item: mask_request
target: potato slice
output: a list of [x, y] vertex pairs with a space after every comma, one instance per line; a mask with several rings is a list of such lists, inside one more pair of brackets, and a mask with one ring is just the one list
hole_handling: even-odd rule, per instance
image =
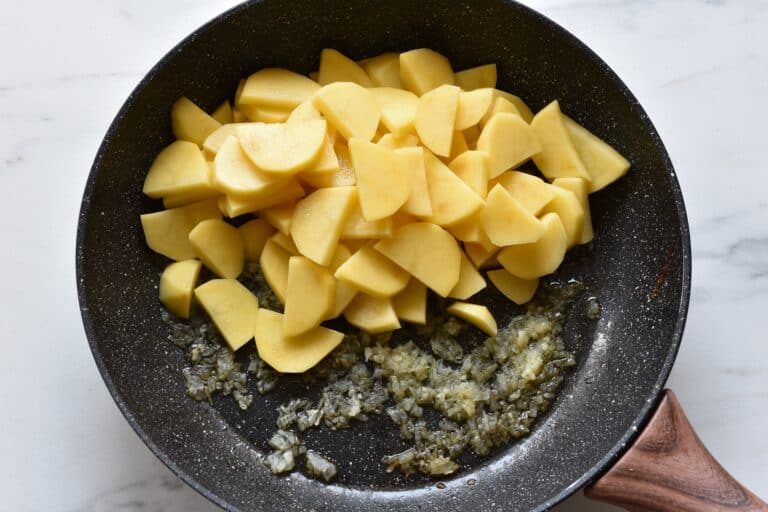
[[190, 308], [193, 293], [201, 268], [201, 263], [197, 260], [186, 260], [172, 263], [166, 267], [161, 275], [159, 286], [159, 295], [160, 301], [170, 312], [179, 317], [185, 319], [189, 318]]
[[520, 116], [519, 112], [515, 105], [505, 98], [498, 96], [494, 96], [494, 101], [482, 118], [479, 123], [481, 130], [493, 116], [498, 113], [509, 113]]
[[363, 293], [358, 293], [353, 299], [344, 311], [344, 317], [351, 324], [369, 333], [374, 334], [396, 330], [401, 326], [391, 302], [390, 298], [378, 298], [367, 295]]
[[471, 242], [473, 243], [465, 243], [464, 247], [467, 255], [477, 268], [483, 269], [499, 265], [496, 260], [496, 256], [501, 248], [494, 246], [489, 247], [481, 243]]
[[481, 242], [484, 237], [487, 238], [482, 226], [482, 211], [481, 211], [464, 221], [446, 228], [456, 239], [465, 242]]
[[297, 204], [289, 202], [264, 209], [259, 213], [263, 218], [284, 235], [289, 235], [294, 212]]
[[140, 217], [146, 242], [150, 249], [171, 259], [179, 261], [196, 258], [196, 252], [189, 240], [189, 234], [198, 223], [207, 219], [221, 219], [221, 215], [215, 199], [200, 202], [185, 206], [148, 214], [144, 214]]
[[461, 222], [469, 218], [480, 210], [483, 206], [483, 200], [465, 183], [444, 164], [429, 152], [425, 150], [424, 155], [425, 167], [429, 196], [433, 213], [426, 218], [431, 222], [444, 226], [450, 226]]
[[541, 222], [510, 195], [502, 186], [497, 184], [488, 194], [482, 216], [483, 227], [490, 240], [494, 245], [502, 247], [512, 245], [525, 244], [534, 242], [540, 238], [545, 230]]
[[231, 123], [222, 126], [210, 134], [205, 140], [203, 144], [203, 149], [205, 157], [212, 158], [216, 155], [221, 147], [228, 137], [237, 135], [237, 128], [245, 123]]
[[377, 87], [387, 87], [403, 89], [403, 85], [400, 76], [400, 61], [399, 54], [395, 53], [385, 53], [376, 57], [366, 59], [360, 63], [363, 67], [373, 83]]
[[381, 116], [381, 110], [372, 92], [356, 84], [349, 82], [338, 82], [324, 86], [313, 96], [313, 104], [323, 115], [327, 120], [345, 139], [358, 138], [368, 141], [372, 140], [377, 130]]
[[344, 282], [372, 296], [382, 298], [390, 297], [398, 293], [406, 287], [410, 277], [408, 273], [379, 252], [373, 249], [373, 245], [368, 245], [357, 251], [339, 267], [335, 274], [336, 279]]
[[525, 102], [519, 97], [508, 92], [497, 89], [493, 90], [497, 98], [499, 97], [503, 98], [514, 105], [515, 108], [519, 114], [526, 122], [530, 124], [534, 116], [531, 110]]
[[479, 123], [491, 106], [492, 102], [495, 98], [493, 89], [489, 88], [481, 88], [469, 92], [463, 91], [459, 94], [456, 116], [454, 126], [454, 130], [464, 130]]
[[251, 161], [263, 172], [273, 173], [283, 175], [291, 175], [309, 166], [318, 157], [326, 139], [326, 121], [311, 120], [300, 123], [267, 124], [263, 123], [256, 123], [238, 127], [237, 136], [243, 150]]
[[285, 304], [287, 295], [288, 265], [291, 254], [286, 251], [273, 240], [269, 238], [264, 247], [260, 259], [260, 266], [265, 279], [272, 290], [280, 301]]
[[292, 109], [311, 97], [316, 91], [320, 89], [320, 85], [305, 76], [281, 68], [266, 68], [254, 73], [247, 78], [241, 93], [236, 100], [236, 104], [250, 104], [273, 108]]
[[630, 167], [630, 162], [608, 144], [567, 116], [562, 115], [564, 125], [574, 147], [590, 178], [589, 184], [589, 194], [602, 189], [626, 174]]
[[218, 329], [232, 351], [236, 351], [253, 338], [257, 315], [260, 310], [257, 297], [238, 281], [234, 279], [213, 279], [195, 288], [195, 299], [199, 302]]
[[559, 216], [565, 230], [567, 238], [567, 249], [579, 243], [582, 237], [584, 229], [584, 221], [585, 213], [581, 203], [575, 193], [568, 189], [561, 187], [553, 187], [553, 191], [555, 196], [542, 211], [542, 213], [555, 213]]
[[563, 120], [558, 101], [554, 101], [535, 115], [531, 123], [531, 127], [535, 133], [541, 145], [541, 151], [532, 158], [535, 164], [545, 177], [550, 180], [560, 177], [578, 177], [592, 182], [572, 142]]
[[326, 138], [319, 154], [311, 165], [306, 169], [301, 172], [302, 176], [306, 176], [329, 175], [339, 171], [340, 167], [339, 161], [334, 148], [334, 144], [330, 135], [326, 133]]
[[240, 231], [235, 227], [220, 219], [209, 219], [201, 222], [189, 233], [189, 239], [197, 255], [205, 265], [209, 269], [220, 277], [228, 279], [235, 279], [242, 273], [245, 254], [244, 243]]
[[296, 204], [290, 228], [290, 233], [300, 253], [316, 263], [326, 266], [330, 263], [334, 253], [343, 228], [357, 197], [357, 189], [353, 187], [335, 187], [317, 190]]
[[576, 241], [577, 244], [584, 244], [593, 240], [594, 234], [591, 218], [591, 214], [588, 195], [588, 191], [589, 185], [583, 180], [579, 178], [558, 178], [553, 181], [553, 185], [570, 191], [575, 194], [576, 198], [578, 199], [583, 211], [583, 227], [580, 235]]
[[476, 294], [487, 286], [485, 280], [472, 263], [463, 251], [461, 251], [460, 276], [457, 283], [448, 295], [449, 297], [461, 300], [465, 300]]
[[436, 224], [423, 223], [411, 223], [398, 228], [391, 239], [382, 239], [373, 247], [378, 251], [394, 262], [441, 296], [445, 298], [455, 286], [459, 279], [461, 259], [460, 250], [456, 241], [449, 233]]
[[377, 87], [370, 90], [377, 102], [381, 110], [381, 120], [384, 125], [392, 134], [401, 136], [413, 131], [416, 112], [419, 99], [416, 95], [409, 91], [386, 87]]
[[463, 131], [464, 138], [468, 148], [472, 150], [476, 150], [476, 144], [480, 134], [480, 128], [476, 125], [471, 127], [464, 130]]
[[468, 322], [477, 327], [490, 336], [495, 336], [498, 331], [496, 322], [489, 310], [485, 306], [462, 302], [457, 302], [450, 305], [447, 309], [448, 312]]
[[221, 103], [213, 113], [211, 113], [211, 117], [222, 125], [233, 123], [232, 108], [229, 101], [225, 101]]
[[537, 278], [554, 272], [563, 260], [567, 247], [567, 238], [565, 229], [558, 215], [553, 213], [547, 213], [540, 219], [544, 227], [544, 233], [536, 242], [506, 247], [500, 250], [497, 256], [499, 263], [508, 271], [515, 276], [526, 279]]
[[411, 180], [411, 193], [400, 211], [415, 216], [428, 216], [432, 214], [432, 209], [425, 169], [424, 150], [420, 147], [407, 147], [395, 150], [401, 166], [405, 169]]
[[274, 233], [274, 228], [267, 222], [263, 219], [253, 219], [243, 224], [238, 227], [244, 242], [245, 254], [246, 261], [251, 262], [255, 262], [259, 261], [260, 257], [268, 238]]
[[459, 95], [461, 91], [458, 87], [451, 85], [442, 85], [425, 93], [419, 100], [415, 111], [414, 126], [421, 142], [435, 154], [446, 157], [450, 155], [454, 129], [454, 125], [458, 104]]
[[451, 148], [450, 153], [448, 157], [440, 157], [441, 161], [447, 164], [465, 152], [469, 150], [469, 147], [462, 131], [454, 131], [452, 138]]
[[396, 136], [390, 132], [382, 136], [375, 144], [392, 149], [399, 149], [409, 147], [415, 147], [419, 145], [419, 140], [414, 134], [406, 134], [401, 137]]
[[180, 140], [191, 142], [201, 147], [205, 140], [210, 134], [221, 126], [221, 124], [190, 100], [185, 97], [181, 97], [174, 104], [171, 109], [171, 117], [172, 129], [175, 137]]
[[538, 286], [539, 278], [529, 279], [523, 279], [515, 276], [503, 269], [489, 271], [487, 275], [490, 280], [499, 291], [515, 304], [522, 305], [530, 301], [533, 297]]
[[271, 193], [284, 186], [289, 179], [260, 171], [242, 150], [237, 138], [231, 135], [223, 144], [216, 155], [214, 169], [214, 186], [223, 193], [238, 196], [246, 199], [260, 197]]
[[404, 87], [419, 96], [444, 84], [454, 85], [454, 74], [449, 60], [444, 56], [430, 49], [422, 48], [408, 51], [400, 54], [399, 59], [401, 80]]
[[481, 198], [484, 199], [487, 195], [489, 175], [489, 160], [488, 156], [485, 152], [469, 150], [462, 153], [448, 164], [448, 167]]
[[365, 220], [373, 221], [390, 216], [400, 208], [408, 199], [411, 193], [412, 179], [407, 170], [400, 164], [400, 160], [396, 153], [392, 150], [364, 140], [354, 138], [349, 141], [349, 147], [358, 187], [360, 204]]
[[[340, 280], [336, 280], [335, 291], [334, 304], [327, 316], [328, 319], [335, 318], [342, 314], [346, 308], [358, 292], [356, 288]], [[341, 265], [351, 257], [352, 253], [349, 248], [340, 243], [337, 247], [329, 267], [332, 274], [336, 272]]]
[[494, 178], [511, 168], [517, 166], [541, 151], [541, 146], [534, 131], [520, 116], [508, 113], [499, 113], [494, 115], [484, 127], [477, 142], [477, 149], [489, 154], [489, 177]]
[[220, 206], [222, 210], [228, 217], [233, 218], [243, 214], [265, 209], [277, 205], [291, 202], [304, 196], [305, 194], [304, 190], [298, 182], [294, 179], [290, 179], [282, 188], [278, 188], [274, 193], [253, 199], [244, 199], [237, 197], [227, 195], [220, 199]]
[[463, 90], [468, 91], [483, 88], [495, 88], [497, 80], [497, 67], [495, 63], [475, 67], [455, 73], [454, 77], [456, 85], [460, 86]]
[[311, 99], [307, 99], [300, 104], [292, 111], [287, 120], [286, 123], [302, 122], [312, 120], [322, 120], [323, 118], [321, 114], [314, 106]]
[[319, 70], [318, 75], [318, 81], [320, 85], [326, 85], [335, 82], [351, 82], [367, 88], [373, 87], [374, 84], [365, 71], [359, 64], [333, 49], [323, 49], [321, 53]]
[[163, 208], [170, 209], [190, 205], [190, 204], [210, 199], [214, 199], [218, 200], [220, 194], [216, 189], [203, 193], [187, 195], [189, 194], [182, 194], [167, 196], [163, 198]]
[[551, 189], [551, 185], [545, 182], [538, 177], [521, 171], [507, 171], [489, 183], [490, 187], [497, 183], [503, 186], [507, 191], [516, 201], [533, 215], [538, 215], [547, 203], [549, 203], [554, 197], [554, 193]]
[[152, 198], [184, 194], [189, 195], [210, 193], [212, 189], [210, 178], [209, 166], [199, 148], [196, 144], [186, 141], [176, 141], [162, 150], [154, 160], [144, 180], [143, 193]]
[[427, 289], [425, 285], [416, 279], [411, 279], [405, 289], [393, 297], [391, 301], [397, 317], [401, 320], [423, 325], [426, 324], [427, 298]]
[[283, 332], [285, 336], [294, 336], [302, 334], [318, 326], [327, 316], [334, 304], [335, 292], [335, 280], [326, 267], [317, 264], [302, 256], [292, 256], [289, 260], [289, 264], [286, 301], [283, 322]]
[[239, 108], [242, 113], [252, 122], [267, 123], [273, 124], [286, 122], [289, 117], [291, 112], [290, 108], [283, 108], [267, 107], [259, 105], [253, 105], [241, 104]]
[[277, 371], [283, 373], [303, 373], [316, 365], [343, 341], [343, 333], [320, 326], [298, 336], [290, 337], [285, 335], [283, 331], [284, 315], [261, 308], [255, 316], [255, 340], [259, 357]]
[[346, 142], [341, 141], [334, 144], [334, 148], [339, 166], [339, 170], [332, 173], [320, 173], [312, 172], [302, 173], [299, 175], [302, 181], [315, 188], [341, 187], [352, 186], [356, 185], [356, 179], [354, 169], [352, 165], [348, 147]]
[[299, 254], [298, 249], [293, 241], [290, 236], [278, 231], [271, 236], [270, 240], [274, 241], [275, 243], [292, 256], [298, 256]]
[[388, 238], [392, 236], [393, 230], [393, 223], [391, 217], [387, 217], [373, 221], [367, 221], [363, 216], [362, 210], [358, 199], [356, 199], [349, 214], [341, 234], [341, 239], [357, 239]]

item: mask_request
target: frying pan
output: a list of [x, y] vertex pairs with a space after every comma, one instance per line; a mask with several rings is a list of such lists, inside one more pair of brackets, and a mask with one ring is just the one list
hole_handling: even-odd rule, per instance
[[[188, 484], [220, 506], [230, 510], [444, 510], [546, 510], [589, 483], [588, 494], [639, 510], [768, 510], [726, 474], [697, 441], [674, 397], [663, 389], [681, 340], [689, 301], [691, 269], [689, 233], [682, 196], [669, 157], [650, 120], [625, 85], [593, 52], [561, 27], [519, 3], [497, 0], [447, 2], [436, 0], [347, 1], [264, 0], [244, 3], [209, 22], [180, 43], [151, 70], [122, 107], [99, 149], [84, 192], [77, 239], [78, 290], [85, 331], [99, 370], [123, 414], [148, 447]], [[633, 163], [631, 173], [591, 199], [595, 229], [594, 255], [574, 261], [563, 271], [581, 277], [603, 306], [599, 322], [568, 321], [565, 343], [576, 354], [577, 366], [567, 377], [558, 398], [528, 436], [482, 460], [468, 460], [457, 474], [442, 481], [386, 473], [379, 459], [402, 444], [388, 420], [376, 417], [349, 430], [308, 433], [307, 442], [341, 464], [342, 471], [335, 484], [325, 485], [297, 474], [275, 478], [259, 461], [273, 428], [276, 404], [303, 391], [291, 383], [257, 401], [246, 413], [238, 410], [230, 399], [199, 403], [187, 398], [180, 370], [185, 363], [182, 352], [168, 343], [155, 288], [165, 260], [147, 250], [138, 217], [161, 206], [140, 194], [146, 169], [160, 149], [172, 141], [168, 107], [183, 94], [210, 110], [231, 94], [240, 78], [262, 67], [279, 66], [306, 73], [316, 69], [321, 48], [334, 47], [355, 58], [430, 46], [449, 57], [457, 70], [494, 61], [499, 65], [499, 87], [524, 97], [535, 110], [558, 97], [565, 111], [615, 147]], [[482, 298], [503, 321], [515, 312], [490, 291]]]

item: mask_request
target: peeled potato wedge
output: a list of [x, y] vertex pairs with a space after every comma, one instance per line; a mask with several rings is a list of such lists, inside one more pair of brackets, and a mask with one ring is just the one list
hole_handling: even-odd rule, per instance
[[360, 204], [364, 219], [368, 221], [375, 221], [389, 216], [396, 212], [408, 199], [411, 193], [412, 179], [407, 173], [407, 169], [402, 166], [396, 153], [392, 150], [364, 140], [354, 138], [349, 141], [349, 148], [356, 177]]
[[212, 160], [228, 137], [237, 135], [237, 127], [247, 123], [234, 122], [232, 123], [223, 125], [208, 136], [203, 143], [203, 149], [205, 157]]
[[261, 217], [280, 232], [282, 235], [290, 235], [290, 229], [294, 213], [296, 207], [296, 203], [289, 202], [264, 209], [260, 213]]
[[372, 140], [376, 132], [381, 116], [381, 110], [372, 92], [362, 86], [349, 82], [337, 82], [325, 86], [313, 96], [313, 105], [322, 113], [325, 118], [345, 139], [358, 138], [367, 141]]
[[497, 113], [509, 113], [520, 116], [520, 113], [513, 103], [501, 96], [495, 95], [492, 104], [487, 111], [479, 123], [479, 127], [483, 128], [488, 121]]
[[252, 105], [242, 104], [239, 106], [239, 110], [250, 122], [269, 123], [281, 123], [286, 122], [290, 115], [291, 111], [289, 108], [283, 108], [267, 107], [260, 105]]
[[419, 140], [414, 134], [406, 134], [402, 136], [396, 136], [391, 133], [386, 133], [375, 143], [377, 144], [392, 149], [399, 149], [409, 147], [415, 147], [419, 145]]
[[482, 216], [483, 227], [491, 242], [495, 245], [501, 247], [535, 242], [541, 237], [545, 228], [539, 220], [512, 197], [502, 186], [497, 184], [488, 194]]
[[316, 91], [320, 89], [320, 85], [305, 76], [281, 68], [266, 68], [254, 73], [247, 78], [240, 94], [236, 96], [236, 105], [247, 104], [284, 109], [292, 109], [311, 97]]
[[474, 325], [490, 336], [495, 336], [498, 331], [496, 322], [489, 310], [485, 306], [462, 302], [457, 302], [450, 305], [447, 309], [448, 312]]
[[501, 265], [512, 274], [523, 279], [534, 279], [554, 272], [563, 260], [567, 247], [567, 238], [565, 229], [558, 215], [553, 213], [547, 213], [540, 219], [544, 227], [544, 234], [535, 242], [527, 244], [509, 246], [500, 250], [496, 257]]
[[558, 101], [554, 101], [536, 114], [530, 124], [541, 146], [541, 151], [533, 157], [534, 162], [538, 168], [547, 179], [552, 180], [559, 177], [578, 177], [592, 182], [576, 150], [566, 129]]
[[594, 234], [588, 197], [589, 191], [589, 185], [583, 180], [579, 178], [558, 178], [553, 181], [552, 185], [558, 187], [568, 190], [575, 194], [583, 210], [583, 226], [580, 234], [575, 243], [580, 244], [585, 244], [593, 240]]
[[231, 218], [244, 214], [262, 210], [274, 206], [294, 201], [304, 196], [305, 192], [301, 185], [294, 179], [289, 179], [284, 186], [280, 188], [273, 193], [264, 195], [254, 199], [245, 199], [238, 197], [228, 195], [221, 198], [219, 202], [222, 212]]
[[179, 261], [196, 258], [197, 254], [189, 239], [189, 234], [198, 223], [207, 219], [221, 219], [221, 214], [215, 199], [153, 213], [141, 215], [141, 222], [146, 242], [150, 249], [171, 259]]
[[235, 136], [229, 136], [220, 147], [214, 161], [214, 186], [223, 193], [238, 196], [245, 199], [259, 197], [273, 192], [285, 185], [287, 178], [265, 173], [258, 169], [243, 151], [238, 140]]
[[260, 310], [257, 297], [238, 281], [234, 279], [213, 279], [197, 287], [194, 292], [196, 299], [204, 309], [224, 338], [231, 350], [236, 351], [253, 338], [257, 315]]
[[554, 193], [551, 189], [551, 185], [545, 182], [538, 177], [521, 171], [507, 171], [491, 182], [491, 184], [499, 184], [504, 187], [509, 194], [521, 205], [533, 215], [538, 215], [541, 211], [554, 197]]
[[482, 88], [467, 92], [463, 91], [459, 94], [456, 116], [454, 126], [455, 130], [464, 130], [479, 123], [491, 106], [492, 102], [495, 98], [493, 89], [489, 88]]
[[269, 238], [276, 244], [292, 256], [298, 256], [299, 254], [298, 249], [290, 236], [278, 231]]
[[319, 70], [318, 75], [318, 84], [325, 85], [335, 82], [352, 82], [367, 88], [375, 86], [364, 69], [359, 64], [333, 49], [323, 49], [321, 53]]
[[432, 209], [427, 180], [423, 148], [419, 147], [406, 147], [395, 150], [401, 166], [410, 177], [411, 183], [411, 188], [409, 197], [401, 209], [403, 213], [415, 216], [428, 216], [432, 214]]
[[189, 233], [189, 239], [197, 255], [205, 265], [209, 269], [220, 277], [228, 279], [235, 279], [242, 273], [245, 255], [244, 243], [240, 231], [235, 227], [220, 219], [209, 219], [201, 222]]
[[298, 105], [290, 114], [286, 121], [287, 123], [302, 122], [312, 120], [322, 120], [323, 118], [321, 114], [314, 106], [311, 99], [307, 99]]
[[290, 233], [300, 253], [316, 263], [327, 266], [331, 261], [343, 228], [357, 198], [357, 187], [334, 187], [317, 190], [302, 200], [298, 202], [294, 211], [290, 227]]
[[500, 97], [513, 104], [519, 114], [526, 122], [530, 124], [534, 116], [531, 110], [525, 102], [519, 97], [508, 92], [497, 89], [493, 90], [497, 98]]
[[399, 54], [395, 53], [386, 53], [375, 57], [366, 59], [360, 63], [376, 87], [389, 87], [399, 89], [404, 89], [400, 76], [400, 61]]
[[287, 293], [288, 269], [289, 261], [291, 254], [278, 245], [274, 240], [268, 239], [264, 247], [259, 262], [266, 281], [279, 300], [285, 305]]
[[575, 193], [570, 190], [563, 187], [553, 187], [554, 197], [541, 212], [544, 213], [554, 213], [558, 215], [566, 232], [568, 248], [572, 247], [580, 242], [584, 228], [584, 220], [585, 214], [581, 203]]
[[392, 134], [400, 136], [405, 135], [414, 129], [414, 121], [419, 100], [417, 96], [409, 91], [387, 87], [379, 87], [370, 89], [381, 110], [381, 122]]
[[191, 142], [201, 147], [205, 140], [210, 134], [221, 126], [221, 124], [190, 100], [186, 97], [182, 97], [175, 102], [171, 109], [171, 122], [174, 135], [177, 139]]
[[358, 293], [353, 299], [344, 311], [344, 317], [351, 324], [369, 333], [374, 334], [391, 331], [400, 328], [400, 323], [389, 298], [378, 298], [367, 295], [363, 293]]
[[295, 336], [306, 332], [318, 326], [327, 316], [333, 307], [335, 296], [335, 280], [327, 268], [317, 264], [307, 258], [300, 256], [293, 256], [289, 259], [286, 301], [283, 322], [283, 332], [285, 336]]
[[170, 312], [179, 317], [185, 319], [189, 318], [190, 309], [193, 292], [201, 269], [201, 263], [197, 260], [186, 260], [172, 263], [166, 267], [161, 275], [159, 286], [159, 295], [160, 301]]
[[496, 262], [496, 256], [500, 249], [499, 247], [493, 246], [488, 247], [481, 243], [472, 242], [463, 244], [467, 255], [477, 268], [483, 269], [498, 265]]
[[481, 199], [485, 199], [487, 195], [489, 175], [489, 160], [488, 156], [485, 152], [469, 150], [462, 153], [448, 164], [448, 167], [478, 195]]
[[274, 232], [274, 228], [267, 222], [263, 219], [253, 219], [237, 227], [244, 241], [245, 255], [246, 262], [255, 262], [259, 261], [261, 254], [268, 239]]
[[213, 119], [214, 119], [222, 125], [228, 124], [233, 122], [232, 108], [229, 101], [225, 101], [218, 106], [215, 111], [210, 114]]
[[358, 250], [338, 268], [335, 274], [336, 279], [344, 282], [369, 295], [380, 298], [390, 297], [398, 293], [406, 287], [410, 277], [409, 273], [404, 270], [369, 245]]
[[449, 60], [444, 56], [430, 49], [422, 48], [401, 53], [399, 57], [401, 80], [404, 87], [419, 96], [442, 85], [454, 85], [454, 74]]
[[335, 348], [340, 344], [344, 337], [343, 333], [320, 326], [300, 335], [292, 337], [286, 336], [283, 331], [284, 318], [282, 314], [261, 308], [255, 316], [255, 340], [259, 357], [277, 371], [283, 373], [302, 373], [316, 365]]
[[419, 100], [415, 111], [414, 124], [415, 129], [423, 145], [437, 155], [446, 157], [450, 156], [454, 130], [454, 125], [461, 89], [452, 85], [442, 85], [423, 94]]
[[467, 219], [479, 211], [483, 207], [484, 203], [480, 196], [476, 193], [460, 178], [455, 174], [442, 162], [429, 152], [425, 150], [424, 155], [426, 176], [432, 212], [427, 218], [431, 222], [444, 226], [454, 225]]
[[208, 164], [198, 146], [192, 142], [184, 141], [176, 141], [162, 150], [154, 160], [144, 180], [143, 193], [152, 198], [185, 194], [189, 195], [210, 193], [212, 189]]
[[274, 124], [258, 123], [249, 124], [238, 127], [237, 134], [241, 147], [250, 160], [263, 172], [290, 176], [312, 164], [322, 149], [326, 138], [326, 122], [321, 120], [312, 120], [301, 123], [278, 123]]
[[393, 230], [393, 223], [391, 217], [387, 217], [373, 221], [367, 221], [364, 217], [358, 200], [355, 200], [341, 233], [340, 239], [369, 239], [388, 238], [392, 236]]
[[330, 173], [307, 172], [298, 174], [301, 181], [312, 187], [317, 188], [340, 187], [352, 186], [356, 184], [356, 179], [354, 169], [351, 162], [348, 146], [345, 142], [341, 141], [334, 144], [334, 149], [339, 167], [337, 171]]
[[475, 67], [455, 73], [455, 83], [466, 91], [470, 91], [482, 88], [495, 88], [497, 80], [497, 67], [495, 63]]
[[[337, 279], [335, 286], [334, 304], [326, 318], [335, 318], [342, 314], [346, 308], [358, 292], [356, 288], [344, 282]], [[338, 246], [329, 266], [329, 270], [334, 274], [342, 264], [350, 258], [352, 254], [349, 248], [340, 243]]]
[[578, 155], [590, 177], [589, 183], [589, 193], [599, 191], [626, 174], [630, 167], [630, 163], [612, 147], [567, 116], [563, 115], [562, 117], [565, 128]]
[[461, 252], [460, 275], [457, 283], [447, 297], [463, 300], [467, 299], [479, 292], [487, 286], [485, 280], [462, 250]]
[[406, 287], [391, 299], [393, 308], [398, 319], [409, 322], [423, 325], [426, 324], [427, 300], [427, 289], [425, 285], [416, 279], [411, 279]]
[[519, 305], [529, 302], [533, 297], [538, 286], [539, 278], [527, 279], [520, 278], [513, 275], [504, 269], [490, 270], [487, 274], [489, 279], [500, 292], [513, 302]]
[[517, 166], [542, 150], [536, 134], [526, 122], [518, 115], [507, 113], [496, 113], [483, 128], [477, 142], [477, 149], [487, 153], [489, 157], [489, 177], [494, 178], [511, 168]]

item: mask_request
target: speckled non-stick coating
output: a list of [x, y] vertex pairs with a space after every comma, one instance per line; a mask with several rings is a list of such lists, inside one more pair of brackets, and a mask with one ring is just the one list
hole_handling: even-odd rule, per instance
[[[157, 456], [193, 487], [218, 504], [231, 510], [443, 510], [539, 510], [548, 508], [593, 479], [615, 459], [645, 421], [671, 368], [683, 330], [690, 289], [689, 235], [682, 198], [670, 160], [650, 121], [627, 88], [599, 58], [563, 29], [519, 4], [497, 0], [446, 2], [436, 0], [375, 2], [267, 0], [243, 4], [202, 27], [169, 53], [138, 86], [115, 119], [97, 155], [84, 193], [77, 244], [78, 291], [88, 340], [108, 388], [131, 425]], [[382, 418], [335, 435], [313, 434], [312, 445], [340, 462], [342, 474], [336, 485], [324, 485], [297, 475], [273, 477], [258, 461], [275, 418], [274, 407], [286, 392], [265, 399], [256, 395], [256, 404], [243, 414], [227, 399], [208, 404], [187, 399], [180, 369], [184, 364], [183, 353], [168, 341], [157, 300], [157, 279], [165, 261], [146, 248], [137, 216], [161, 206], [141, 196], [144, 173], [158, 151], [172, 140], [168, 112], [172, 101], [185, 94], [209, 110], [231, 94], [240, 78], [264, 66], [281, 66], [307, 73], [316, 69], [321, 48], [334, 47], [355, 58], [427, 46], [447, 55], [458, 69], [495, 61], [499, 67], [499, 87], [524, 97], [535, 111], [557, 97], [566, 112], [619, 149], [634, 165], [629, 175], [592, 199], [596, 236], [594, 257], [581, 261], [575, 269], [601, 299], [604, 313], [596, 326], [576, 320], [568, 324], [566, 341], [579, 360], [550, 412], [537, 424], [532, 434], [486, 461], [466, 468], [439, 488], [432, 481], [387, 475], [379, 459], [398, 445], [390, 423]], [[495, 312], [506, 307], [488, 294]]]

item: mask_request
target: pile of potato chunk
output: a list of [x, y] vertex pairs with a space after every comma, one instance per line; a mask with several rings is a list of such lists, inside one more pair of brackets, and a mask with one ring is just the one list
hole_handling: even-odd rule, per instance
[[[564, 114], [556, 100], [534, 115], [521, 98], [496, 88], [496, 65], [490, 64], [455, 73], [447, 58], [427, 48], [388, 54], [356, 62], [329, 48], [322, 52], [319, 70], [308, 77], [281, 68], [261, 69], [239, 83], [232, 108], [228, 102], [209, 115], [185, 97], [175, 102], [170, 115], [177, 140], [159, 153], [145, 177], [144, 194], [162, 200], [166, 210], [140, 216], [148, 247], [173, 260], [160, 277], [160, 299], [169, 311], [187, 319], [193, 298], [200, 303], [234, 351], [254, 338], [261, 358], [280, 372], [302, 372], [312, 367], [342, 341], [343, 333], [320, 326], [323, 321], [342, 315], [349, 323], [373, 334], [399, 329], [401, 322], [426, 323], [427, 290], [456, 300], [447, 310], [494, 336], [498, 327], [487, 307], [465, 302], [488, 285], [481, 269], [496, 288], [517, 305], [531, 300], [540, 277], [556, 271], [569, 247], [592, 240], [588, 194], [600, 190], [627, 172], [630, 164], [611, 147]], [[247, 262], [258, 262], [270, 287], [284, 305], [283, 314], [260, 308], [256, 297], [237, 280]], [[201, 264], [219, 277], [198, 285]], [[531, 159], [545, 179], [517, 168]], [[236, 225], [225, 220], [245, 215], [254, 217]]]

